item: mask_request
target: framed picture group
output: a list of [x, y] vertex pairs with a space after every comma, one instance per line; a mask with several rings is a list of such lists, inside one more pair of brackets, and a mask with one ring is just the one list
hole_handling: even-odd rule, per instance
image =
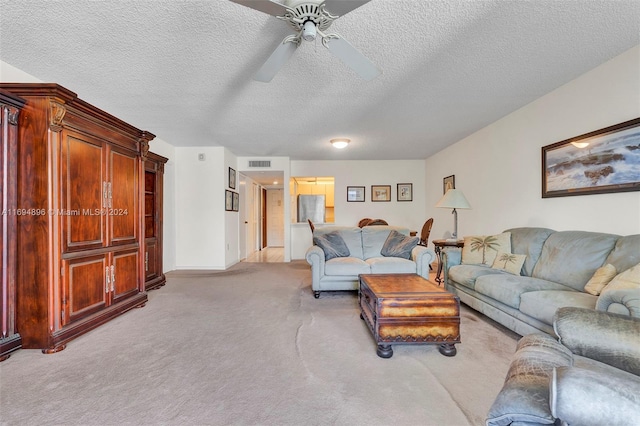
[[[226, 189], [225, 192], [225, 211], [230, 211], [239, 212], [239, 194], [240, 193]], [[236, 172], [233, 168], [229, 167], [228, 170], [228, 187], [231, 189], [236, 189]]]
[[227, 190], [225, 190], [225, 210], [228, 211], [232, 211], [236, 212], [239, 211], [239, 193], [233, 191]]
[[[392, 199], [392, 185], [371, 185], [371, 191], [370, 196], [372, 202], [390, 202]], [[366, 202], [366, 186], [347, 186], [347, 202]], [[407, 201], [413, 201], [413, 192], [412, 183], [398, 183], [397, 185], [396, 198], [398, 202]]]

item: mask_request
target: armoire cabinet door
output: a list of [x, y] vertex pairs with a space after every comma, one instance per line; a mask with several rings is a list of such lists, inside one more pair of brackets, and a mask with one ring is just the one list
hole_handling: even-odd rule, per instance
[[111, 198], [109, 210], [111, 244], [119, 244], [137, 243], [139, 233], [138, 227], [139, 213], [138, 207], [139, 187], [139, 160], [135, 154], [112, 149], [109, 156], [110, 178], [110, 185], [109, 189]]
[[113, 267], [112, 282], [111, 280], [112, 290], [112, 301], [115, 303], [122, 299], [132, 296], [138, 293], [139, 277], [138, 269], [139, 261], [139, 253], [138, 249], [133, 249], [113, 253], [111, 264]]
[[145, 279], [148, 280], [154, 278], [159, 275], [157, 260], [158, 254], [158, 246], [156, 241], [154, 239], [146, 241], [145, 258]]
[[62, 326], [78, 320], [99, 311], [107, 306], [110, 288], [106, 282], [110, 277], [108, 254], [99, 255], [66, 260], [63, 261], [64, 265], [62, 304], [61, 310]]
[[60, 218], [62, 226], [62, 246], [63, 252], [85, 250], [99, 248], [106, 245], [105, 224], [106, 216], [102, 214], [107, 190], [105, 173], [106, 149], [100, 141], [69, 131], [63, 131], [61, 145], [61, 179], [60, 206], [52, 213]]

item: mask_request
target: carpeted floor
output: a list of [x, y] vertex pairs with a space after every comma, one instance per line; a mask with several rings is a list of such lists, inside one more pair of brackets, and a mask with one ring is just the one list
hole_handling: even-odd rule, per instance
[[399, 425], [482, 425], [490, 405], [501, 388], [518, 336], [463, 305], [460, 343], [456, 357], [443, 357], [436, 346], [394, 346], [394, 357], [385, 360], [376, 356], [374, 340], [359, 315], [356, 292], [323, 293], [320, 299], [312, 298], [309, 267], [304, 260], [278, 264], [241, 263], [223, 272], [170, 272], [166, 286], [149, 293], [149, 303], [143, 308], [134, 310], [71, 342], [63, 352], [45, 356], [38, 350], [20, 350], [0, 365], [0, 423], [4, 425]]

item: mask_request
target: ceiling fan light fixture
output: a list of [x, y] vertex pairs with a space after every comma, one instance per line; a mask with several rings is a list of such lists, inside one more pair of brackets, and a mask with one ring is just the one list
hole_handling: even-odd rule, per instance
[[350, 141], [350, 139], [346, 138], [334, 138], [336, 139], [331, 139], [330, 142], [335, 148], [339, 149], [343, 149], [347, 147]]
[[311, 41], [315, 40], [317, 31], [316, 26], [314, 22], [310, 20], [309, 20], [304, 23], [302, 31], [302, 38], [306, 41]]

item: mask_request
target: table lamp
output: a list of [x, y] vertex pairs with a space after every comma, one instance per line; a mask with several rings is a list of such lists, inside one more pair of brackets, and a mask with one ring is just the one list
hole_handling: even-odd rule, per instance
[[449, 189], [445, 194], [438, 202], [435, 207], [440, 208], [453, 208], [452, 214], [454, 215], [454, 231], [452, 235], [452, 240], [457, 240], [458, 237], [457, 232], [457, 209], [470, 209], [471, 207], [461, 190], [455, 189]]

